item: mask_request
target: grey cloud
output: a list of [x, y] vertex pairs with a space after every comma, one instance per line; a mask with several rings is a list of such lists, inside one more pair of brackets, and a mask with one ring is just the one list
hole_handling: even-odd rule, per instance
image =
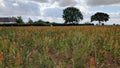
[[48, 0], [33, 0], [35, 1], [45, 3], [43, 2], [48, 2]]
[[94, 6], [105, 5], [118, 4], [120, 3], [120, 0], [86, 0], [87, 4], [91, 6]]
[[59, 0], [59, 5], [63, 7], [66, 6], [73, 6], [77, 4], [78, 3], [74, 0]]
[[58, 0], [50, 0], [48, 1], [52, 4], [57, 1], [60, 1]]
[[77, 4], [76, 0], [32, 0], [34, 1], [42, 3], [42, 2], [49, 3], [53, 4], [53, 3], [57, 2], [59, 6], [63, 7], [68, 6], [73, 6]]

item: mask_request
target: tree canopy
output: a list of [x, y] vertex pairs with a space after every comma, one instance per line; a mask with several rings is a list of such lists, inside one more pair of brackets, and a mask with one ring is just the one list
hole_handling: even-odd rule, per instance
[[32, 19], [30, 18], [29, 17], [28, 24], [33, 24], [34, 23]]
[[83, 16], [80, 10], [74, 7], [69, 7], [63, 10], [63, 19], [65, 20], [65, 24], [78, 24], [80, 20], [83, 20]]
[[21, 16], [18, 16], [16, 19], [17, 24], [24, 24], [24, 21], [23, 21]]
[[95, 13], [95, 14], [91, 16], [91, 22], [94, 21], [98, 21], [100, 26], [101, 22], [104, 22], [105, 20], [105, 22], [109, 20], [110, 17], [109, 16], [107, 13], [99, 12]]

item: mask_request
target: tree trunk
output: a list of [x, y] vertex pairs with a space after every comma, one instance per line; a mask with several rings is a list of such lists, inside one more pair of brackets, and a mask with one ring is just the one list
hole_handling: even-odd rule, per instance
[[99, 26], [101, 23], [101, 21], [99, 21]]

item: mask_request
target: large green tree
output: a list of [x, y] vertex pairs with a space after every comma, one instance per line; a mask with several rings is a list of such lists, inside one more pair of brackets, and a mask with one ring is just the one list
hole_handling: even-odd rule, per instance
[[100, 12], [99, 12], [95, 13], [95, 14], [91, 16], [91, 22], [94, 21], [98, 21], [100, 26], [101, 22], [104, 22], [105, 20], [105, 22], [109, 20], [110, 18], [108, 14], [106, 13]]
[[63, 19], [65, 20], [65, 24], [78, 24], [80, 20], [83, 20], [83, 16], [80, 10], [74, 7], [67, 7], [69, 8], [65, 8], [63, 11]]

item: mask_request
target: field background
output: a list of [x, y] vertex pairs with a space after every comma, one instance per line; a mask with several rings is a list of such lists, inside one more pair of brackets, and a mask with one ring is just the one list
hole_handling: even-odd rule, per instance
[[35, 26], [30, 26], [26, 27], [0, 27], [0, 68], [119, 68], [120, 66], [120, 27], [118, 26], [43, 26], [45, 27], [39, 26], [41, 27]]

